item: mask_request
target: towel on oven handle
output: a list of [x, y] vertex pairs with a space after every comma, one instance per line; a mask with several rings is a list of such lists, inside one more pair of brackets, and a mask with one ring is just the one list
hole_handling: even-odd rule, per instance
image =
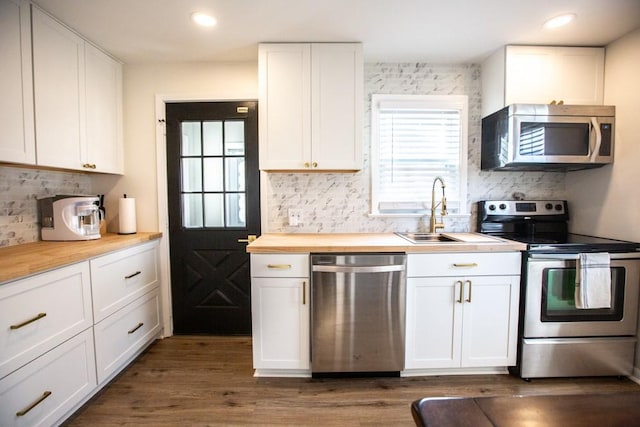
[[610, 253], [580, 253], [576, 265], [575, 302], [576, 309], [586, 309], [611, 308], [611, 286]]

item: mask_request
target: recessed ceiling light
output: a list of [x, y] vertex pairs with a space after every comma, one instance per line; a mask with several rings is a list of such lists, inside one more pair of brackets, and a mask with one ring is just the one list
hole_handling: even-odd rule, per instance
[[572, 13], [567, 14], [559, 15], [548, 20], [544, 24], [544, 28], [548, 29], [552, 29], [556, 28], [561, 27], [568, 24], [573, 21], [576, 15]]
[[201, 26], [208, 27], [212, 27], [216, 25], [217, 24], [217, 20], [212, 16], [205, 13], [199, 12], [195, 12], [191, 14], [191, 20], [197, 24]]

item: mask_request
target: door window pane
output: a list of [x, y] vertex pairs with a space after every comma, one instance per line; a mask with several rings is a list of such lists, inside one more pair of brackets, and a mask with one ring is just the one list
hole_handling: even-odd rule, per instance
[[200, 158], [182, 158], [182, 192], [193, 192], [202, 191], [202, 166]]
[[223, 191], [223, 175], [222, 158], [204, 158], [204, 192], [212, 192]]
[[222, 121], [212, 121], [208, 122], [203, 122], [203, 131], [204, 135], [203, 146], [204, 144], [203, 153], [206, 156], [218, 156], [222, 155], [222, 145], [223, 140], [222, 125]]
[[201, 131], [200, 122], [182, 122], [181, 126], [182, 144], [182, 156], [196, 156], [201, 154]]
[[224, 217], [223, 213], [224, 209], [223, 196], [222, 194], [204, 194], [205, 204], [205, 227], [224, 227]]
[[226, 191], [244, 191], [245, 185], [245, 179], [244, 158], [239, 158], [236, 157], [232, 158], [225, 158], [226, 164]]
[[246, 223], [245, 197], [244, 193], [235, 193], [231, 194], [226, 194], [227, 199], [226, 204], [227, 207], [226, 212], [227, 225], [233, 227], [244, 227]]
[[203, 213], [202, 198], [200, 194], [183, 194], [182, 200], [183, 216], [183, 224], [185, 228], [201, 228], [203, 225]]
[[225, 155], [237, 155], [239, 156], [244, 155], [244, 121], [225, 121]]

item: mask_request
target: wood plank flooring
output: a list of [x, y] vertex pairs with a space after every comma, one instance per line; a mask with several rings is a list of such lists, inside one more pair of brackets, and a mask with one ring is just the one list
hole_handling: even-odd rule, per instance
[[65, 426], [185, 426], [284, 425], [307, 426], [414, 426], [410, 411], [411, 401], [428, 396], [490, 396], [513, 395], [568, 394], [597, 392], [640, 391], [640, 385], [626, 379], [610, 378], [538, 379], [529, 383], [509, 375], [441, 376], [413, 378], [358, 378], [322, 379], [298, 378], [253, 378], [251, 337], [174, 336], [155, 343], [126, 370], [66, 422]]

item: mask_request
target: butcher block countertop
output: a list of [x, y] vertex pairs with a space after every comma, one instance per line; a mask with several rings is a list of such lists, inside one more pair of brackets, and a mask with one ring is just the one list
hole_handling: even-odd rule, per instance
[[286, 234], [264, 234], [247, 246], [247, 253], [295, 253], [328, 252], [397, 252], [420, 253], [455, 252], [491, 252], [522, 251], [526, 249], [526, 245], [521, 243], [476, 233], [441, 233], [446, 236], [457, 240], [452, 242], [438, 242], [414, 244], [399, 236], [391, 233], [310, 234], [300, 233], [290, 233]]
[[0, 283], [16, 279], [82, 261], [152, 240], [158, 239], [163, 235], [159, 232], [139, 232], [131, 235], [121, 235], [113, 233], [104, 234], [100, 239], [83, 241], [69, 241], [65, 242], [41, 241], [0, 248]]

